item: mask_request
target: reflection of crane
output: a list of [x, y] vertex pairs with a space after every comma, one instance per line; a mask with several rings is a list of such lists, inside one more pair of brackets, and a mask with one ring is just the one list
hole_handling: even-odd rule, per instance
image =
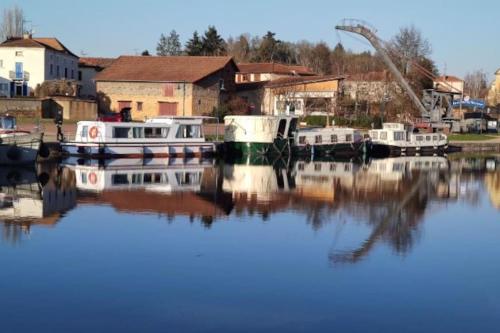
[[[451, 117], [451, 100], [449, 97], [454, 93], [439, 93], [432, 89], [423, 91], [425, 94], [423, 103], [418, 97], [391, 59], [387, 50], [382, 44], [383, 43], [377, 36], [374, 29], [361, 21], [357, 20], [344, 20], [342, 24], [335, 27], [335, 29], [358, 34], [366, 38], [380, 55], [382, 59], [392, 74], [411, 99], [414, 104], [420, 112], [422, 118], [434, 128], [441, 128], [447, 126], [441, 120]], [[414, 63], [418, 70], [431, 79], [435, 79], [433, 74], [421, 66]], [[446, 111], [444, 118], [442, 112], [443, 106], [443, 100], [446, 100]], [[445, 82], [442, 83], [452, 91], [456, 89]]]

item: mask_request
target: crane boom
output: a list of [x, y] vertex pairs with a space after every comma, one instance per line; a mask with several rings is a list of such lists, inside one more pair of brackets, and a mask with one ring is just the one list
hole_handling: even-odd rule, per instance
[[424, 106], [407, 81], [390, 58], [387, 52], [380, 42], [378, 38], [374, 32], [364, 24], [360, 23], [360, 21], [351, 20], [351, 22], [355, 22], [355, 24], [336, 25], [335, 29], [358, 34], [366, 38], [379, 54], [381, 55], [382, 59], [391, 72], [402, 87], [407, 93], [416, 107], [417, 107], [421, 114], [422, 118], [431, 119], [431, 114]]

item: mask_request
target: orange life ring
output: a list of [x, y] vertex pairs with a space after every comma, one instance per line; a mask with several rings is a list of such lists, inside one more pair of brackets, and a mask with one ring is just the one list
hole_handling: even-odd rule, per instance
[[96, 184], [97, 182], [97, 176], [94, 172], [90, 172], [88, 178], [90, 183], [92, 184]]
[[90, 138], [94, 139], [98, 136], [99, 132], [98, 127], [94, 126], [90, 128], [89, 133]]

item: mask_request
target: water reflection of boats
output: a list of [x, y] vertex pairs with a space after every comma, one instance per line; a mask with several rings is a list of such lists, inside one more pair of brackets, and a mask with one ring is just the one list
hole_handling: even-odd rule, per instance
[[76, 204], [76, 194], [73, 177], [63, 170], [50, 166], [39, 166], [35, 168], [0, 168], [0, 218], [3, 223], [3, 232], [4, 238], [16, 242], [24, 234], [29, 232], [32, 225], [53, 225], [58, 221], [61, 214], [70, 209]]
[[75, 172], [76, 186], [79, 191], [79, 197], [78, 202], [84, 204], [108, 204], [120, 211], [128, 212], [149, 213], [164, 215], [171, 218], [177, 215], [185, 215], [191, 218], [200, 217], [202, 222], [209, 225], [216, 216], [225, 216], [232, 208], [232, 203], [224, 194], [219, 192], [220, 182], [218, 170], [214, 165], [213, 160], [195, 159], [185, 160], [172, 160], [166, 159], [138, 160], [128, 159], [127, 164], [121, 163], [110, 163], [106, 166], [88, 162], [67, 166]]
[[[202, 179], [205, 168], [213, 168], [213, 160], [192, 159], [188, 160], [153, 159], [149, 160], [137, 159], [131, 159], [125, 160], [110, 160], [106, 166], [89, 160], [85, 163], [67, 166], [75, 171], [76, 181], [76, 187], [80, 190], [100, 192], [114, 190], [136, 190], [143, 189], [149, 191], [168, 192], [191, 191], [199, 191], [201, 187]], [[180, 163], [181, 160], [186, 163]]]

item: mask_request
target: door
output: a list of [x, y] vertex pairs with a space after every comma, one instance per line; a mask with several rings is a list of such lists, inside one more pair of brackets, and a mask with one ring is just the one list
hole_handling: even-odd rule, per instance
[[177, 107], [178, 103], [174, 102], [159, 102], [159, 110], [158, 114], [161, 116], [176, 116], [177, 114]]
[[119, 112], [123, 110], [125, 108], [130, 108], [131, 106], [131, 101], [118, 101], [118, 110]]

